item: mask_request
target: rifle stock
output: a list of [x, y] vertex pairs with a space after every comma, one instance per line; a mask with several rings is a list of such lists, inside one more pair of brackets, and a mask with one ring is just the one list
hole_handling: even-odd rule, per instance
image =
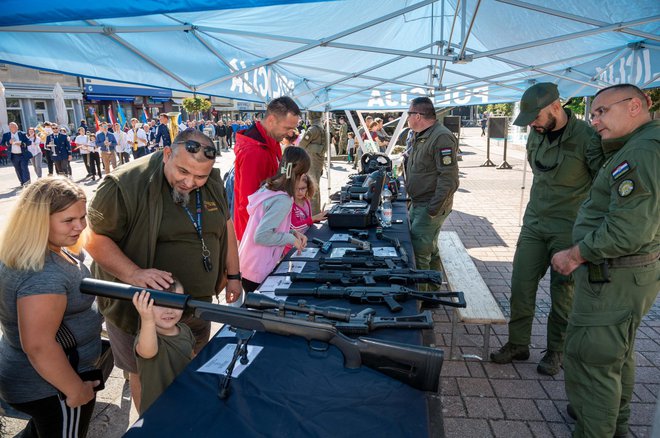
[[354, 369], [364, 365], [403, 382], [417, 389], [425, 391], [437, 391], [444, 354], [441, 350], [389, 341], [362, 338], [352, 339], [340, 333], [334, 325], [280, 316], [272, 312], [249, 310], [194, 300], [187, 295], [165, 292], [117, 283], [87, 278], [82, 280], [80, 289], [83, 293], [115, 299], [131, 300], [135, 293], [144, 290], [150, 293], [155, 305], [180, 309], [192, 309], [198, 318], [230, 325], [239, 328], [288, 336], [293, 335], [302, 337], [308, 340], [322, 341], [336, 346], [344, 354], [344, 367]]

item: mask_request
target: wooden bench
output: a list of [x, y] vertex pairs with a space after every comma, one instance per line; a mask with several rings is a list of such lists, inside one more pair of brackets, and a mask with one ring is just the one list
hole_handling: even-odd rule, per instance
[[507, 320], [469, 255], [456, 232], [450, 231], [441, 231], [439, 238], [439, 251], [444, 270], [444, 274], [450, 290], [464, 292], [467, 308], [455, 308], [452, 317], [450, 359], [453, 359], [453, 351], [456, 340], [458, 323], [484, 325], [483, 338], [483, 353], [482, 360], [487, 360], [489, 356], [489, 345], [491, 324], [506, 324]]

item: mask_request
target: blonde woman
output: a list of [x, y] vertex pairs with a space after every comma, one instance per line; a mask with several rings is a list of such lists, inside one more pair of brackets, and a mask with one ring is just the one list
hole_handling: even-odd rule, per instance
[[[93, 377], [87, 378], [82, 374], [95, 368], [101, 349], [101, 319], [92, 296], [81, 294], [79, 287], [81, 280], [90, 274], [75, 248], [81, 247], [80, 237], [86, 226], [86, 200], [84, 192], [74, 183], [64, 178], [41, 178], [22, 192], [8, 219], [5, 230], [0, 233], [0, 325], [3, 335], [0, 339], [0, 396], [14, 408], [31, 416], [22, 436], [71, 436], [82, 437], [86, 435], [95, 401], [94, 388], [101, 383]], [[73, 346], [64, 342], [62, 338], [73, 339]]]

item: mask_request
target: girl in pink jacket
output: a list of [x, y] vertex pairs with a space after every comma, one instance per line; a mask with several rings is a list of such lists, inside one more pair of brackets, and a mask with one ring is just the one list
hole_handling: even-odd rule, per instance
[[242, 274], [242, 285], [245, 292], [255, 291], [275, 267], [280, 260], [284, 249], [287, 245], [292, 245], [300, 252], [306, 245], [307, 239], [303, 234], [290, 229], [293, 198], [296, 186], [302, 176], [308, 172], [311, 164], [310, 158], [305, 150], [298, 147], [290, 146], [285, 149], [277, 174], [267, 179], [262, 187], [256, 192], [248, 197], [248, 210], [249, 218], [243, 238], [240, 243], [239, 250], [240, 269]]

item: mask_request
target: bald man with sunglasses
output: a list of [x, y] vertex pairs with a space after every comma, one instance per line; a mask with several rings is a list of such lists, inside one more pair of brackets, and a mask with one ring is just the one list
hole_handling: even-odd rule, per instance
[[[597, 172], [603, 160], [599, 138], [591, 127], [585, 122], [577, 119], [570, 110], [562, 107], [557, 86], [552, 83], [538, 83], [526, 90], [521, 100], [521, 111], [513, 123], [519, 126], [529, 126], [527, 145], [527, 158], [533, 173], [533, 180], [529, 202], [526, 209], [514, 257], [511, 284], [509, 334], [508, 342], [498, 351], [491, 354], [491, 361], [502, 364], [529, 359], [532, 327], [535, 314], [536, 298], [539, 283], [549, 268], [552, 255], [571, 244], [571, 233], [578, 208], [587, 195], [593, 177]], [[548, 316], [546, 350], [537, 367], [538, 373], [546, 375], [555, 375], [560, 371], [567, 325], [573, 297], [573, 282], [571, 277], [551, 269], [550, 278], [551, 309]]]
[[[169, 146], [144, 158], [128, 163], [105, 177], [90, 204], [88, 215], [90, 235], [86, 248], [93, 258], [92, 271], [95, 278], [162, 290], [169, 289], [175, 276], [182, 284], [186, 293], [197, 299], [209, 302], [226, 287], [226, 301], [230, 303], [240, 298], [241, 288], [237, 242], [219, 169], [215, 168], [216, 149], [208, 137], [194, 127], [181, 132]], [[131, 392], [136, 406], [140, 405], [140, 385], [133, 347], [138, 327], [139, 315], [130, 301], [99, 298], [99, 308], [105, 317], [116, 366], [130, 373]], [[190, 327], [196, 339], [195, 353], [199, 351], [209, 339], [211, 323], [185, 314], [182, 321]]]

